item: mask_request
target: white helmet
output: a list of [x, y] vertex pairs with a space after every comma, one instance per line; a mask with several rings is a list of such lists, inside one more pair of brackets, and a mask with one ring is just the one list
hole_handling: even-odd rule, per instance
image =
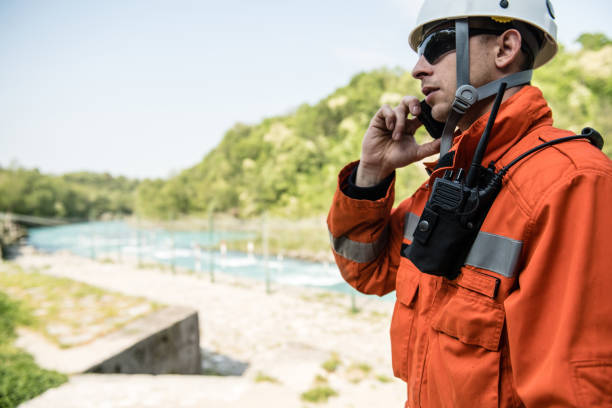
[[531, 82], [532, 68], [516, 72], [488, 83], [476, 89], [470, 83], [469, 31], [471, 26], [476, 28], [501, 27], [516, 28], [521, 34], [525, 49], [530, 55], [529, 63], [533, 62], [533, 68], [537, 68], [551, 59], [557, 53], [556, 26], [553, 8], [549, 0], [425, 0], [417, 18], [417, 25], [409, 37], [410, 46], [417, 52], [426, 34], [437, 31], [436, 27], [451, 24], [455, 25], [456, 74], [457, 86], [454, 99], [441, 134], [433, 137], [441, 137], [440, 152], [441, 156], [447, 153], [451, 146], [456, 126], [462, 116], [477, 102], [497, 94], [499, 90], [523, 85]]
[[526, 23], [541, 33], [542, 41], [534, 61], [534, 68], [541, 66], [553, 58], [557, 51], [556, 35], [557, 31], [553, 7], [549, 0], [425, 0], [417, 18], [417, 25], [412, 31], [409, 37], [409, 42], [412, 49], [416, 51], [424, 36], [425, 32], [424, 28], [431, 23], [474, 17], [491, 17], [495, 22], [507, 23], [515, 20]]

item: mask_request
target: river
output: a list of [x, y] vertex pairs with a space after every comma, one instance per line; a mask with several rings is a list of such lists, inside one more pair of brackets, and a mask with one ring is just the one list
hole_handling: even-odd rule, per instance
[[[215, 231], [212, 235], [209, 231], [170, 231], [159, 228], [155, 229], [142, 229], [122, 221], [100, 221], [29, 229], [28, 244], [41, 251], [52, 252], [60, 250], [67, 250], [77, 255], [99, 259], [111, 258], [116, 259], [128, 258], [137, 259], [143, 263], [160, 263], [176, 267], [189, 269], [195, 272], [210, 275], [218, 272], [281, 284], [308, 287], [313, 287], [352, 294], [357, 292], [344, 282], [336, 265], [329, 263], [309, 262], [276, 256], [266, 259], [262, 256], [250, 253], [227, 251], [222, 243], [238, 239], [248, 239], [253, 236], [246, 232]], [[386, 300], [395, 299], [392, 295], [382, 298]]]

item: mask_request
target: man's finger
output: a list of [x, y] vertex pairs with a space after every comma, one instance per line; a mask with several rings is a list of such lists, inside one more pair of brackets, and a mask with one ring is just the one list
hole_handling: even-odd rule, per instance
[[414, 119], [409, 120], [408, 115], [409, 113], [416, 117], [421, 112], [420, 102], [415, 96], [404, 96], [401, 101], [399, 106], [395, 110], [398, 117], [398, 124], [393, 134], [393, 140], [399, 141], [403, 134], [413, 134], [420, 125], [420, 122], [415, 122]]
[[408, 113], [407, 108], [403, 103], [399, 104], [394, 110], [396, 117], [397, 122], [394, 131], [392, 135], [393, 140], [399, 141], [404, 132], [406, 122]]
[[437, 139], [430, 142], [424, 143], [417, 147], [416, 156], [417, 156], [416, 160], [418, 161], [433, 155], [439, 153], [440, 145], [440, 139]]
[[402, 105], [406, 106], [406, 110], [416, 117], [417, 115], [421, 113], [421, 109], [420, 102], [416, 97], [412, 96], [404, 96], [402, 100]]
[[385, 120], [386, 126], [388, 130], [393, 130], [396, 125], [397, 118], [394, 112], [391, 108], [390, 106], [385, 104], [382, 108], [383, 109], [383, 113], [385, 116]]
[[379, 109], [369, 125], [379, 129], [386, 132], [394, 129], [396, 120], [395, 114], [389, 105], [385, 104]]

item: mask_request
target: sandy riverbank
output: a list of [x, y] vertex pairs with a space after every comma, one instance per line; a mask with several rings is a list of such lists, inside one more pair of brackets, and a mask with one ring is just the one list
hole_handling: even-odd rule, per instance
[[[349, 295], [273, 284], [271, 294], [266, 294], [264, 283], [218, 274], [214, 284], [205, 276], [182, 273], [177, 274], [153, 268], [139, 268], [133, 263], [102, 263], [65, 253], [39, 254], [26, 247], [14, 262], [25, 268], [38, 268], [43, 273], [66, 277], [130, 295], [143, 296], [160, 303], [189, 306], [198, 310], [200, 318], [201, 346], [206, 352], [249, 365], [242, 376], [221, 377], [207, 376], [184, 377], [178, 376], [74, 376], [69, 383], [24, 405], [28, 407], [115, 407], [174, 406], [207, 407], [301, 407], [314, 405], [300, 399], [301, 394], [317, 385], [327, 385], [339, 394], [320, 406], [339, 407], [399, 407], [403, 405], [405, 390], [403, 383], [392, 378], [388, 332], [393, 303], [371, 298], [358, 298], [359, 313], [351, 313]], [[341, 363], [335, 372], [327, 372], [321, 365], [335, 355]], [[149, 399], [135, 398], [134, 393], [149, 394]], [[272, 378], [279, 382], [265, 381]]]

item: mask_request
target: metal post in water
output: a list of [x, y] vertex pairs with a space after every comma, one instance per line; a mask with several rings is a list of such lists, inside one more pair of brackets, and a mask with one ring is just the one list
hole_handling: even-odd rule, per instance
[[142, 268], [142, 237], [140, 217], [138, 217], [137, 220], [137, 248], [138, 264], [138, 268]]
[[171, 233], [170, 244], [171, 248], [170, 248], [171, 268], [173, 274], [177, 273], [176, 272], [175, 263], [175, 243], [174, 232]]
[[[90, 225], [91, 241], [91, 245], [90, 256], [92, 260], [95, 260], [96, 256], [95, 251], [95, 243], [96, 245], [94, 229], [91, 227], [91, 223]], [[90, 221], [89, 221], [90, 223], [92, 222]]]
[[214, 275], [214, 244], [213, 246], [214, 238], [214, 203], [210, 205], [208, 212], [209, 224], [209, 246], [208, 244], [209, 252], [209, 268], [211, 283], [214, 283], [215, 280]]
[[266, 293], [269, 294], [271, 293], [270, 286], [270, 274], [268, 262], [269, 248], [269, 232], [268, 227], [267, 213], [264, 213], [263, 218], [263, 229], [262, 233], [263, 241], [263, 252], [264, 264], [266, 287]]
[[119, 227], [118, 229], [116, 225], [117, 230], [116, 236], [117, 238], [117, 259], [119, 263], [122, 261], [122, 236], [120, 228]]
[[112, 231], [110, 231], [109, 221], [107, 220], [102, 222], [104, 223], [103, 228], [100, 233], [101, 233], [102, 239], [101, 247], [105, 257], [110, 259], [112, 256]]
[[201, 248], [199, 244], [200, 243], [192, 243], [192, 247], [194, 252], [195, 264], [195, 268], [194, 268], [197, 275], [199, 277], [202, 271], [201, 256]]
[[169, 228], [168, 226], [170, 233], [170, 249], [169, 247], [170, 262], [171, 270], [174, 275], [175, 271], [175, 249], [174, 232], [173, 227], [174, 229], [174, 224], [171, 222], [175, 220], [175, 215], [172, 210], [168, 210], [168, 218], [169, 224], [168, 222]]

